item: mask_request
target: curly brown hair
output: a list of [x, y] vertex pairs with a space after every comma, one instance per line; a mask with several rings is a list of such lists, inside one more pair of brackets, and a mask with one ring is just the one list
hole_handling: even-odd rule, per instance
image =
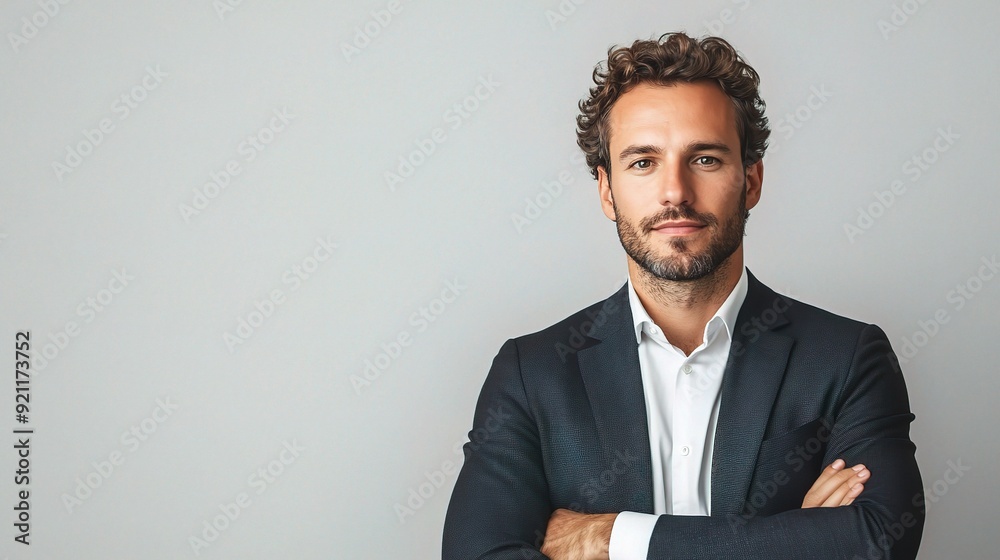
[[700, 80], [715, 80], [734, 104], [742, 159], [744, 166], [753, 165], [763, 157], [770, 132], [767, 119], [764, 115], [765, 104], [759, 94], [759, 76], [726, 40], [718, 37], [706, 37], [699, 40], [680, 32], [663, 34], [658, 40], [637, 40], [629, 47], [610, 47], [606, 64], [598, 64], [593, 73], [593, 79], [596, 85], [589, 90], [589, 97], [579, 103], [580, 114], [577, 118], [577, 143], [586, 155], [586, 161], [594, 178], [598, 177], [598, 165], [610, 172], [608, 116], [613, 105], [622, 95], [640, 83], [652, 83], [662, 85]]

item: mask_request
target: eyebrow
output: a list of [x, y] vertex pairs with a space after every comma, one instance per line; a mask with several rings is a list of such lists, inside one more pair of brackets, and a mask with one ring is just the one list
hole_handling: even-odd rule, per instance
[[726, 154], [732, 153], [731, 147], [721, 142], [713, 142], [697, 141], [690, 143], [687, 147], [687, 151], [694, 152], [709, 151], [713, 151]]
[[632, 145], [625, 148], [619, 155], [619, 161], [624, 161], [629, 158], [636, 155], [652, 154], [661, 155], [662, 151], [659, 147], [652, 145]]
[[[733, 152], [730, 147], [724, 143], [711, 141], [695, 141], [690, 143], [686, 146], [685, 151], [690, 152], [695, 152], [712, 151], [724, 154], [729, 154]], [[619, 161], [624, 161], [632, 156], [649, 154], [662, 155], [663, 151], [658, 146], [652, 145], [631, 145], [622, 150], [619, 155]]]

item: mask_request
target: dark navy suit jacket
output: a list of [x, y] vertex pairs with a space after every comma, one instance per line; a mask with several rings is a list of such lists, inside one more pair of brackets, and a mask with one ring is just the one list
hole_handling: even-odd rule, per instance
[[[712, 467], [711, 517], [660, 515], [650, 543], [648, 559], [914, 559], [924, 524], [923, 488], [908, 430], [912, 416], [904, 380], [887, 337], [879, 327], [848, 319], [773, 292], [748, 272], [748, 293], [738, 316], [723, 380]], [[452, 495], [444, 527], [443, 556], [445, 560], [546, 558], [539, 551], [550, 514], [559, 507], [587, 513], [653, 512], [650, 449], [641, 374], [626, 285], [615, 294], [541, 331], [506, 341], [495, 358], [478, 401], [464, 463]], [[837, 458], [864, 464], [873, 472], [861, 496], [849, 507], [800, 509], [802, 499], [823, 468]]]

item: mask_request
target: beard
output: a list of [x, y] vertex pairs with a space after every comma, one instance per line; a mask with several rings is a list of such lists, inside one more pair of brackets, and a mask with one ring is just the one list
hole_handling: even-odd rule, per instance
[[[613, 202], [616, 219], [616, 227], [623, 247], [628, 255], [643, 269], [655, 277], [672, 281], [691, 281], [703, 278], [713, 272], [735, 252], [741, 244], [749, 214], [746, 208], [746, 183], [744, 180], [736, 210], [722, 222], [714, 214], [697, 212], [687, 205], [669, 207], [655, 215], [641, 220], [638, 224], [634, 224], [619, 214], [617, 207]], [[704, 224], [710, 238], [708, 246], [701, 252], [692, 251], [688, 240], [683, 237], [669, 237], [667, 243], [673, 253], [663, 257], [650, 240], [650, 233], [655, 225], [668, 220], [690, 220]]]

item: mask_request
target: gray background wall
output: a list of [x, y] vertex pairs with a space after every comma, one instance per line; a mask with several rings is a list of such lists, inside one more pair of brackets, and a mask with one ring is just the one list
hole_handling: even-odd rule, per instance
[[[996, 186], [999, 4], [980, 1], [761, 2], [745, 0], [697, 2], [431, 2], [73, 2], [19, 1], [0, 6], [3, 133], [0, 146], [0, 306], [7, 356], [0, 393], [2, 429], [14, 430], [14, 332], [32, 331], [30, 548], [14, 542], [15, 436], [0, 441], [4, 538], [0, 553], [13, 558], [433, 558], [439, 556], [442, 522], [478, 390], [503, 340], [542, 328], [613, 292], [625, 278], [624, 256], [575, 147], [574, 118], [594, 66], [610, 46], [679, 29], [729, 38], [758, 70], [774, 131], [762, 198], [750, 221], [746, 263], [763, 282], [803, 300], [881, 326], [904, 357], [920, 463], [931, 502], [921, 558], [990, 558], [999, 543], [993, 515], [998, 485], [989, 473], [998, 460], [995, 343], [1000, 284], [981, 263], [997, 255]], [[365, 376], [366, 359], [384, 368]]]

